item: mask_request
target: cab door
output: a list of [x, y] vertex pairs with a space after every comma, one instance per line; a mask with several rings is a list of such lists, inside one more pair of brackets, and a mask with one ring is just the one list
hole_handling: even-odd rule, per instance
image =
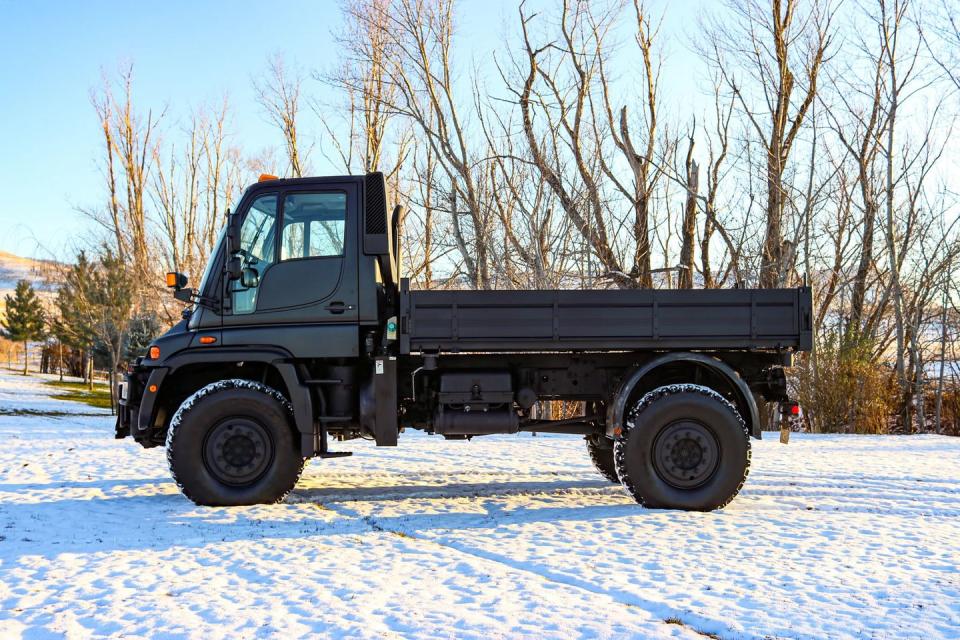
[[287, 346], [297, 357], [344, 357], [358, 355], [358, 306], [357, 259], [358, 189], [355, 183], [333, 183], [316, 186], [291, 187], [255, 195], [243, 216], [240, 232], [240, 255], [243, 266], [256, 274], [244, 285], [239, 279], [226, 285], [231, 310], [224, 315], [224, 344], [274, 344]]

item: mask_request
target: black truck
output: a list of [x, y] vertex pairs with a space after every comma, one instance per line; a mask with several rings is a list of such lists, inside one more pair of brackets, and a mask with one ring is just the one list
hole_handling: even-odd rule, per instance
[[[204, 505], [241, 505], [279, 501], [295, 486], [306, 459], [350, 455], [329, 449], [332, 442], [365, 437], [380, 446], [396, 446], [400, 432], [413, 427], [454, 440], [527, 431], [584, 435], [587, 452], [600, 473], [648, 507], [707, 510], [723, 507], [737, 494], [749, 471], [751, 437], [760, 438], [760, 404], [774, 403], [791, 410], [784, 371], [796, 352], [812, 349], [810, 289], [469, 291], [465, 290], [412, 290], [400, 275], [397, 230], [400, 207], [390, 208], [383, 174], [282, 180], [268, 175], [247, 189], [225, 228], [197, 289], [188, 289], [182, 273], [166, 274], [176, 298], [189, 303], [183, 320], [162, 336], [130, 367], [119, 389], [118, 438], [131, 436], [144, 447], [165, 446], [172, 475], [187, 498]], [[568, 401], [576, 416], [549, 420], [548, 401]]]

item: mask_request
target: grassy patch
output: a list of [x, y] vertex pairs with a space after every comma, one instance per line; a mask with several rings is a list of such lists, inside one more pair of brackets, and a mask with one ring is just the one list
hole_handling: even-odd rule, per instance
[[110, 396], [110, 391], [108, 385], [100, 384], [95, 384], [92, 391], [83, 382], [70, 382], [50, 381], [45, 384], [67, 391], [65, 393], [57, 394], [55, 397], [60, 399], [81, 402], [97, 408], [111, 409]]
[[720, 636], [714, 633], [704, 631], [691, 627], [678, 618], [676, 617], [671, 617], [664, 619], [664, 623], [681, 626], [691, 630], [699, 635], [715, 640], [719, 640]]

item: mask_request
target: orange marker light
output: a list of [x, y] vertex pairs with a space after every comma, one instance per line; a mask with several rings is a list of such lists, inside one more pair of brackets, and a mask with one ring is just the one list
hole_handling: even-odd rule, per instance
[[156, 346], [150, 346], [148, 354], [150, 359], [154, 359], [155, 360], [160, 358], [160, 348]]
[[213, 344], [217, 341], [215, 337], [206, 335], [204, 336], [200, 336], [199, 341], [202, 344]]
[[167, 272], [166, 275], [166, 287], [175, 287], [177, 284], [177, 274], [174, 272]]
[[148, 387], [149, 392], [154, 393], [156, 393], [158, 386], [154, 384]]
[[272, 180], [277, 180], [278, 178], [279, 177], [271, 174], [264, 173], [259, 175], [258, 182], [262, 182]]

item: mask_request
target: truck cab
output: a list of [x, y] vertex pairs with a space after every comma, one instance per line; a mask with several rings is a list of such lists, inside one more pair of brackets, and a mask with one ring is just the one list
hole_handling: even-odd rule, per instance
[[[580, 434], [601, 475], [624, 486], [640, 504], [703, 510], [721, 507], [740, 490], [749, 462], [749, 437], [760, 437], [759, 400], [790, 406], [783, 370], [796, 352], [810, 349], [810, 289], [699, 291], [611, 290], [571, 291], [412, 291], [400, 274], [398, 227], [401, 209], [391, 204], [383, 174], [366, 175], [286, 179], [264, 176], [246, 191], [229, 219], [197, 289], [189, 289], [184, 274], [167, 274], [176, 298], [188, 303], [183, 320], [155, 341], [121, 382], [117, 437], [130, 436], [145, 447], [166, 446], [172, 473], [186, 495], [200, 504], [249, 504], [279, 500], [294, 486], [306, 459], [350, 455], [330, 449], [331, 442], [367, 437], [380, 446], [395, 446], [403, 428], [416, 428], [453, 440], [524, 431]], [[575, 410], [574, 418], [553, 418], [544, 408], [561, 401]]]

